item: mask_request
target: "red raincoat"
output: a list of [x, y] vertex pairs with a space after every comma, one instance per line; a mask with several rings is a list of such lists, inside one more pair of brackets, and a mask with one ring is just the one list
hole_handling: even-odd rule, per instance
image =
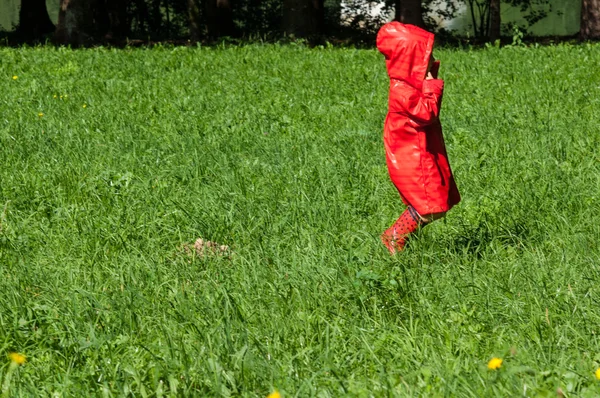
[[405, 204], [412, 206], [421, 215], [447, 211], [460, 201], [460, 196], [451, 171], [446, 151], [439, 118], [444, 82], [437, 78], [437, 66], [431, 69], [435, 79], [425, 80], [429, 61], [433, 49], [434, 35], [413, 25], [391, 22], [381, 28], [377, 36], [377, 47], [385, 57], [386, 65], [390, 79], [389, 108], [384, 127], [384, 142], [389, 173]]

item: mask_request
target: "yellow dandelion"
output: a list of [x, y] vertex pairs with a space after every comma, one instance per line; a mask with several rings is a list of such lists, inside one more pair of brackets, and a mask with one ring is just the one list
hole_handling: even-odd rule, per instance
[[23, 365], [26, 361], [26, 357], [22, 354], [14, 352], [10, 352], [8, 356], [10, 360], [14, 363], [18, 365]]
[[595, 372], [595, 376], [599, 381], [600, 379], [600, 368], [598, 368]]
[[83, 104], [82, 108], [83, 106], [83, 108], [87, 108], [87, 104]]
[[39, 118], [40, 117], [43, 117], [44, 115], [44, 113], [40, 113], [42, 112], [38, 113]]
[[281, 394], [276, 390], [274, 391], [267, 396], [267, 398], [281, 398]]
[[[54, 96], [53, 94], [53, 98], [56, 99], [57, 97], [56, 93]], [[62, 99], [62, 96], [61, 97]]]
[[12, 78], [13, 80], [17, 80], [18, 78], [17, 74], [16, 76], [15, 74]]
[[493, 357], [488, 363], [488, 369], [492, 370], [496, 370], [500, 368], [503, 362], [504, 361], [500, 358]]

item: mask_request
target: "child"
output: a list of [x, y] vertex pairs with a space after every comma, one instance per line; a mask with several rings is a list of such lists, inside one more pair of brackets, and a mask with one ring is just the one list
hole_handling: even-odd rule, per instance
[[434, 60], [432, 54], [434, 35], [415, 26], [392, 21], [381, 28], [377, 36], [377, 47], [385, 57], [386, 65], [390, 79], [389, 106], [384, 128], [384, 143], [389, 174], [403, 201], [409, 207], [392, 226], [381, 235], [381, 240], [392, 255], [404, 248], [407, 237], [426, 224], [445, 215], [447, 211], [460, 201], [460, 195], [456, 186], [448, 160], [439, 119], [439, 115], [444, 84], [443, 80], [437, 79], [438, 62]]

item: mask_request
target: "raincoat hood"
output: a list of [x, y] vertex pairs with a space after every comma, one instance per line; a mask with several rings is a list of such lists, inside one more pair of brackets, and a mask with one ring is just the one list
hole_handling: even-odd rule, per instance
[[379, 31], [377, 37], [377, 48], [385, 57], [388, 74], [390, 78], [402, 80], [406, 82], [417, 89], [421, 89], [427, 70], [434, 43], [434, 34], [426, 31], [416, 26], [408, 24], [404, 24], [395, 21], [385, 24]]

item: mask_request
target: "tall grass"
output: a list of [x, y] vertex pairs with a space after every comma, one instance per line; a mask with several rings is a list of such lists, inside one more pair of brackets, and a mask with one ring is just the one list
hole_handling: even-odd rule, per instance
[[[598, 396], [600, 386], [593, 373], [599, 367], [600, 187], [600, 77], [594, 70], [600, 62], [599, 45], [437, 51], [446, 85], [442, 117], [449, 155], [464, 201], [445, 218], [424, 229], [403, 254], [391, 259], [377, 237], [404, 209], [386, 171], [381, 136], [386, 109], [387, 79], [382, 58], [376, 51], [274, 45], [219, 48], [92, 49], [76, 51], [48, 48], [0, 49], [0, 356], [16, 350], [29, 358], [10, 378], [10, 396], [170, 396], [264, 396], [274, 388], [286, 396], [538, 396], [562, 390], [566, 395]], [[230, 246], [228, 255], [192, 256], [182, 246], [199, 237]], [[502, 368], [492, 372], [485, 367], [490, 357], [504, 358]], [[0, 381], [14, 367], [0, 357]]]

